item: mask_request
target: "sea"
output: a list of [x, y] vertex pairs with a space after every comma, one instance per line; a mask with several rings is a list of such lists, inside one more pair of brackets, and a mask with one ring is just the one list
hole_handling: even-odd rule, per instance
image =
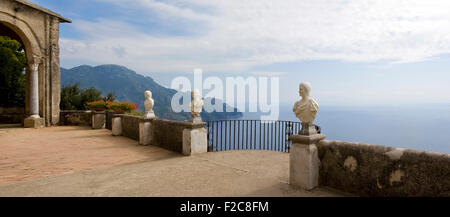
[[[429, 105], [370, 107], [321, 106], [318, 112], [316, 119], [315, 124], [320, 126], [323, 134], [326, 134], [328, 140], [335, 140], [366, 143], [380, 145], [420, 150], [450, 154], [450, 105]], [[294, 121], [299, 121], [292, 111], [292, 105], [281, 105], [280, 108], [279, 120]], [[263, 113], [247, 112], [243, 112], [243, 117], [239, 118], [245, 120], [258, 120]]]

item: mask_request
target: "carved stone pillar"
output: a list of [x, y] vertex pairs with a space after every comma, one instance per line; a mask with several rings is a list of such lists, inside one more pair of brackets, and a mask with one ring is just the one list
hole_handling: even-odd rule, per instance
[[39, 61], [35, 60], [29, 67], [30, 71], [29, 81], [30, 89], [29, 87], [30, 92], [29, 96], [30, 112], [30, 116], [24, 120], [24, 127], [27, 128], [39, 128], [44, 126], [44, 122], [43, 118], [40, 117], [39, 112], [39, 81], [38, 77]]
[[327, 137], [324, 134], [306, 135], [297, 135], [299, 134], [289, 136], [289, 140], [293, 142], [290, 149], [290, 160], [289, 169], [290, 173], [289, 178], [289, 184], [295, 187], [298, 187], [307, 190], [311, 190], [319, 185], [319, 177], [320, 161], [318, 155], [318, 150], [316, 144]]

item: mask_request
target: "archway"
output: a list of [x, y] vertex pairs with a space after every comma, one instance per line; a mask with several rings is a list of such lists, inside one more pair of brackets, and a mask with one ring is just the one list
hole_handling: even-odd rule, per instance
[[13, 127], [22, 126], [26, 117], [26, 103], [27, 83], [28, 79], [26, 79], [27, 75], [25, 72], [27, 64], [25, 45], [21, 37], [12, 29], [0, 22], [0, 35], [1, 39], [4, 44], [1, 47], [0, 60], [2, 64], [0, 67], [0, 90], [0, 127]]
[[23, 45], [26, 56], [26, 73], [25, 78], [26, 82], [25, 93], [25, 112], [24, 127], [29, 127], [36, 128], [58, 124], [60, 112], [59, 106], [60, 102], [60, 95], [59, 28], [59, 23], [70, 23], [71, 21], [52, 11], [44, 8], [31, 2], [22, 0], [2, 0], [0, 3], [0, 27], [3, 34], [18, 41]]

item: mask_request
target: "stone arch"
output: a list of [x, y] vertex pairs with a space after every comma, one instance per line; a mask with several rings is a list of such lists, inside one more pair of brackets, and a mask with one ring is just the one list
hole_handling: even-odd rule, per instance
[[28, 63], [32, 63], [29, 61], [35, 61], [42, 57], [40, 44], [35, 35], [33, 30], [31, 29], [27, 23], [8, 14], [0, 12], [0, 22], [7, 27], [16, 33], [21, 39], [24, 45]]
[[59, 25], [61, 22], [70, 23], [71, 21], [54, 12], [26, 0], [0, 0], [0, 21], [2, 29], [7, 30], [7, 34], [11, 34], [20, 39], [25, 51], [27, 59], [26, 76], [26, 94], [25, 111], [27, 118], [24, 119], [24, 127], [36, 127], [56, 125], [59, 121], [60, 85], [59, 46]]
[[[11, 34], [12, 38], [17, 40], [23, 45], [25, 52], [27, 64], [25, 69], [26, 73], [25, 98], [23, 114], [22, 125], [25, 121], [25, 117], [29, 114], [31, 109], [30, 96], [31, 91], [30, 88], [30, 75], [32, 72], [30, 66], [36, 64], [41, 66], [42, 60], [41, 51], [41, 47], [37, 38], [34, 32], [26, 22], [6, 13], [0, 13], [0, 23], [2, 28], [6, 29]], [[11, 114], [15, 120], [14, 122], [18, 121], [19, 115], [18, 113], [14, 114]], [[38, 110], [42, 102], [37, 98], [37, 104]], [[18, 112], [18, 107], [11, 110]], [[37, 115], [40, 115], [41, 112], [37, 111]], [[40, 75], [35, 75], [38, 77]]]

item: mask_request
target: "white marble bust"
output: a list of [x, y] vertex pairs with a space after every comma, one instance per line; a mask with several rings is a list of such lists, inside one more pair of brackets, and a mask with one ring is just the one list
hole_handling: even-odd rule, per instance
[[201, 117], [200, 114], [204, 105], [204, 103], [202, 99], [201, 98], [199, 91], [196, 89], [192, 91], [192, 100], [190, 105], [191, 115], [191, 121], [197, 122], [195, 121], [201, 121]]
[[313, 123], [316, 117], [317, 112], [319, 108], [319, 107], [316, 101], [310, 97], [311, 86], [310, 84], [306, 82], [302, 82], [299, 87], [299, 94], [302, 98], [302, 99], [296, 102], [294, 106], [293, 111], [298, 119], [300, 119], [302, 123]]
[[145, 91], [144, 96], [145, 94], [145, 100], [144, 104], [145, 108], [145, 118], [151, 118], [155, 117], [154, 111], [153, 110], [154, 104], [154, 100], [152, 99], [152, 95], [151, 91]]

